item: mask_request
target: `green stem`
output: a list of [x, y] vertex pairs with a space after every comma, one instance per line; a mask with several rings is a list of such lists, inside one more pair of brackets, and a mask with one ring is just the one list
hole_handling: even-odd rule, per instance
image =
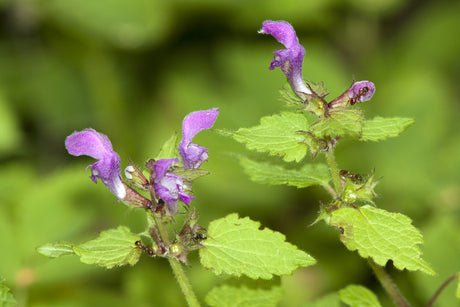
[[368, 258], [368, 263], [372, 269], [380, 283], [392, 299], [397, 306], [402, 307], [410, 307], [410, 305], [401, 293], [388, 274], [383, 267], [378, 265], [370, 258]]
[[[194, 293], [190, 283], [183, 269], [181, 263], [177, 259], [173, 258], [168, 258], [169, 263], [173, 271], [175, 277], [187, 302], [190, 307], [199, 307], [200, 305], [195, 294]], [[165, 245], [169, 247], [170, 245], [170, 241], [168, 233], [166, 228], [160, 216], [154, 213], [153, 216], [159, 232], [159, 234]]]
[[190, 307], [199, 307], [200, 305], [194, 293], [190, 283], [182, 267], [182, 266], [178, 260], [173, 258], [168, 258], [168, 260], [173, 271], [177, 281], [179, 284], [183, 294], [187, 302]]
[[159, 234], [165, 246], [169, 246], [170, 245], [170, 241], [168, 233], [166, 228], [161, 218], [158, 214], [154, 213], [153, 212], [153, 216], [159, 232]]
[[335, 158], [333, 150], [332, 145], [329, 141], [328, 143], [329, 147], [329, 151], [326, 151], [326, 156], [331, 176], [333, 181], [336, 194], [340, 196], [342, 193], [342, 187], [340, 179], [339, 172]]
[[456, 273], [443, 283], [433, 296], [431, 300], [429, 302], [427, 306], [428, 307], [432, 307], [435, 302], [444, 289], [453, 281], [458, 277], [460, 273]]

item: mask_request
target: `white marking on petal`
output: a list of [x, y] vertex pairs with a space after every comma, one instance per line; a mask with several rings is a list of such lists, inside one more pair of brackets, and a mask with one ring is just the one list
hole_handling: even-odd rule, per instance
[[117, 177], [117, 178], [113, 180], [113, 191], [112, 191], [117, 198], [120, 199], [124, 199], [126, 195], [126, 191], [125, 187], [120, 178], [121, 177]]
[[133, 178], [131, 174], [132, 173], [135, 171], [134, 167], [130, 165], [126, 167], [125, 170], [125, 174], [126, 178], [131, 180]]

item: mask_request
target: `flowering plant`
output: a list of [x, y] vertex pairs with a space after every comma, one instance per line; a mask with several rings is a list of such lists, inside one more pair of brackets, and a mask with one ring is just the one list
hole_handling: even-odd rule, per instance
[[[380, 179], [375, 178], [375, 170], [364, 176], [349, 170], [340, 170], [335, 158], [334, 149], [345, 138], [360, 141], [379, 141], [398, 136], [414, 123], [414, 119], [397, 117], [389, 118], [377, 117], [367, 120], [357, 105], [372, 99], [376, 86], [370, 81], [354, 81], [340, 96], [329, 100], [327, 91], [322, 85], [304, 81], [301, 70], [306, 49], [300, 44], [293, 27], [286, 21], [264, 21], [259, 33], [271, 35], [286, 47], [275, 52], [269, 69], [281, 68], [291, 86], [280, 91], [289, 109], [280, 114], [262, 118], [260, 125], [231, 131], [220, 129], [215, 131], [246, 145], [248, 149], [279, 157], [285, 162], [303, 162], [309, 152], [313, 160], [320, 155], [325, 155], [326, 163], [311, 161], [295, 167], [251, 159], [240, 155], [239, 162], [247, 174], [256, 182], [273, 185], [288, 185], [300, 188], [319, 185], [328, 192], [331, 198], [320, 207], [320, 212], [314, 224], [320, 222], [333, 227], [347, 249], [358, 252], [367, 262], [387, 292], [398, 306], [408, 306], [407, 302], [386, 273], [384, 267], [390, 260], [399, 270], [418, 271], [434, 276], [435, 271], [422, 257], [420, 246], [423, 241], [422, 235], [407, 216], [377, 208], [374, 199], [377, 195], [375, 189]], [[51, 257], [76, 254], [83, 263], [94, 264], [107, 268], [137, 263], [142, 253], [150, 257], [167, 258], [189, 306], [200, 306], [181, 264], [188, 264], [188, 254], [198, 249], [201, 265], [205, 268], [210, 269], [217, 275], [226, 274], [238, 277], [244, 275], [252, 279], [271, 279], [275, 276], [289, 275], [300, 267], [312, 266], [317, 262], [312, 256], [286, 241], [285, 236], [268, 228], [260, 229], [260, 223], [234, 213], [213, 221], [206, 227], [198, 224], [198, 214], [193, 205], [195, 200], [192, 189], [195, 180], [210, 173], [200, 167], [210, 156], [207, 148], [191, 143], [197, 134], [213, 127], [219, 113], [217, 108], [194, 112], [184, 117], [181, 141], [175, 134], [165, 143], [156, 158], [147, 160], [142, 170], [130, 162], [124, 170], [124, 179], [121, 170], [121, 160], [107, 136], [90, 128], [72, 133], [64, 142], [70, 155], [86, 155], [98, 160], [89, 166], [93, 182], [101, 181], [121, 203], [145, 212], [147, 227], [142, 233], [134, 233], [124, 225], [101, 232], [98, 238], [82, 244], [62, 242], [42, 245], [38, 253]], [[278, 285], [267, 289], [253, 289], [243, 286], [221, 285], [211, 290], [205, 298], [210, 306], [237, 305], [258, 305], [275, 306], [282, 298], [283, 293]], [[376, 295], [363, 286], [349, 285], [332, 298], [336, 306], [341, 301], [352, 306], [380, 306]], [[185, 214], [185, 221], [179, 224], [175, 219], [180, 214]], [[332, 302], [330, 296], [322, 302]]]

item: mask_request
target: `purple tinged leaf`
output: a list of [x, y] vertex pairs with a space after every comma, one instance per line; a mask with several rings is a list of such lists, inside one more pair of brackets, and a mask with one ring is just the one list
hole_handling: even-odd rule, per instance
[[213, 125], [219, 113], [217, 108], [207, 110], [194, 112], [187, 115], [184, 119], [182, 129], [182, 136], [183, 136], [178, 149], [183, 162], [184, 168], [199, 168], [204, 161], [208, 159], [208, 152], [206, 148], [193, 143], [191, 143], [196, 134], [206, 129], [210, 129]]
[[264, 34], [270, 34], [287, 48], [285, 49], [274, 51], [274, 59], [271, 63], [270, 68], [271, 70], [279, 66], [283, 72], [287, 77], [293, 89], [298, 96], [304, 99], [306, 98], [305, 94], [311, 94], [311, 91], [306, 86], [302, 77], [302, 67], [303, 59], [305, 55], [305, 51], [304, 46], [300, 45], [294, 29], [291, 24], [285, 21], [274, 21], [268, 20], [263, 22], [262, 29], [257, 33]]
[[126, 195], [126, 190], [121, 178], [121, 168], [119, 155], [113, 150], [112, 145], [107, 136], [92, 129], [86, 129], [79, 132], [76, 131], [66, 138], [65, 143], [67, 151], [72, 155], [76, 156], [85, 155], [89, 156], [98, 160], [98, 161], [90, 165], [92, 174], [91, 178], [96, 184], [98, 178], [103, 182], [118, 199], [123, 199]]
[[184, 185], [183, 179], [172, 172], [168, 172], [169, 168], [174, 164], [178, 163], [180, 159], [174, 158], [176, 159], [161, 159], [155, 162], [154, 167], [155, 177], [154, 184], [154, 188], [157, 195], [166, 203], [168, 210], [171, 215], [174, 215], [178, 213], [178, 200], [181, 200], [188, 205], [193, 197], [189, 195], [183, 191]]

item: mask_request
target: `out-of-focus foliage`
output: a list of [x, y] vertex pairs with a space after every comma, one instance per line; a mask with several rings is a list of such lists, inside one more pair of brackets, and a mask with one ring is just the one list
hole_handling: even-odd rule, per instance
[[[0, 5], [0, 234], [0, 274], [18, 302], [32, 306], [88, 306], [183, 306], [183, 299], [165, 260], [142, 257], [137, 265], [108, 270], [81, 264], [74, 255], [51, 260], [38, 254], [34, 248], [47, 242], [71, 241], [79, 244], [94, 238], [99, 231], [125, 224], [134, 232], [141, 232], [146, 225], [135, 210], [130, 211], [113, 197], [102, 184], [94, 185], [83, 170], [92, 160], [75, 159], [66, 153], [63, 139], [73, 131], [91, 127], [108, 135], [126, 165], [129, 157], [138, 167], [155, 155], [174, 130], [180, 131], [182, 118], [191, 111], [220, 107], [220, 115], [214, 127], [225, 130], [256, 126], [261, 117], [278, 113], [283, 104], [278, 100], [278, 90], [286, 83], [282, 72], [268, 70], [272, 57], [271, 51], [282, 48], [274, 40], [256, 33], [264, 19], [283, 19], [292, 23], [306, 51], [303, 73], [306, 79], [315, 82], [324, 81], [332, 99], [348, 88], [354, 78], [372, 80], [376, 85], [375, 97], [364, 105], [367, 119], [375, 116], [416, 118], [415, 124], [399, 137], [376, 143], [350, 142], [343, 138], [335, 150], [340, 168], [365, 175], [375, 168], [376, 178], [384, 176], [376, 191], [382, 198], [373, 199], [378, 207], [408, 215], [424, 235], [423, 257], [439, 274], [436, 278], [393, 270], [392, 274], [408, 298], [416, 305], [424, 304], [440, 285], [459, 269], [460, 243], [458, 239], [460, 215], [460, 138], [455, 133], [460, 129], [458, 87], [460, 80], [460, 41], [458, 37], [460, 6], [459, 1], [361, 0], [337, 1], [180, 1], [105, 0], [95, 1], [56, 0], [1, 0]], [[208, 132], [199, 135], [194, 141], [209, 148], [209, 162], [202, 166], [212, 173], [196, 182], [193, 205], [197, 207], [202, 226], [233, 211], [259, 221], [262, 225], [285, 234], [290, 241], [319, 260], [316, 266], [300, 269], [280, 281], [284, 292], [283, 306], [297, 306], [352, 284], [364, 285], [373, 290], [380, 289], [362, 260], [341, 245], [337, 232], [320, 223], [307, 227], [316, 217], [320, 200], [326, 198], [320, 188], [297, 189], [293, 187], [262, 185], [249, 181], [233, 153], [247, 152], [244, 147], [229, 139]], [[202, 269], [192, 254], [188, 273], [201, 301], [214, 286], [225, 281]], [[455, 286], [451, 285], [440, 297], [440, 306], [455, 306]], [[386, 306], [385, 294], [378, 298]]]

